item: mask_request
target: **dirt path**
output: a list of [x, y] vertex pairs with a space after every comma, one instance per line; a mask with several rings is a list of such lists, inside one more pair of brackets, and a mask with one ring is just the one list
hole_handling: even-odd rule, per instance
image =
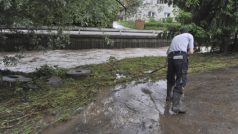
[[234, 68], [220, 69], [211, 71], [204, 73], [196, 74], [189, 77], [189, 83], [186, 89], [185, 99], [186, 101], [186, 105], [188, 109], [188, 113], [184, 115], [176, 116], [162, 116], [160, 121], [161, 125], [162, 134], [238, 134], [238, 81], [238, 67], [232, 67]]
[[62, 133], [72, 134], [76, 133], [83, 134], [149, 134], [226, 134], [238, 134], [238, 81], [238, 67], [232, 67], [234, 68], [220, 69], [192, 75], [189, 78], [189, 82], [186, 88], [185, 101], [188, 111], [185, 115], [164, 115], [164, 108], [166, 87], [165, 82], [153, 83], [154, 82], [144, 83], [132, 83], [126, 86], [122, 86], [113, 90], [112, 93], [105, 93], [96, 100], [98, 100], [87, 108], [71, 121], [60, 125], [54, 128], [50, 128], [41, 133], [48, 133], [46, 134], [55, 133]]

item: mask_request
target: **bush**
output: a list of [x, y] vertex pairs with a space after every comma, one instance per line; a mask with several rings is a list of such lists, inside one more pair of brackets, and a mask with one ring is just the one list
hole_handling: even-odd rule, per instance
[[162, 22], [168, 23], [172, 23], [173, 22], [173, 18], [171, 17], [166, 17], [168, 18], [164, 18], [163, 17]]
[[120, 24], [126, 27], [130, 28], [135, 29], [135, 22], [133, 21], [119, 21]]
[[40, 77], [44, 76], [42, 77], [55, 76], [64, 76], [66, 72], [65, 70], [56, 66], [51, 66], [44, 64], [46, 65], [41, 66], [41, 67], [36, 69], [36, 73], [35, 71], [36, 76]]
[[179, 23], [170, 23], [166, 22], [165, 24], [165, 22], [155, 21], [149, 21], [151, 22], [146, 22], [145, 24], [145, 28], [148, 29], [157, 29], [171, 31], [175, 31], [181, 27], [181, 24]]

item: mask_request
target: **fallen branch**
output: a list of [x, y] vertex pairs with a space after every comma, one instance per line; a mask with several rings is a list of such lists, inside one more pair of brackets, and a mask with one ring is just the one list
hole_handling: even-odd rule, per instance
[[160, 67], [148, 73], [148, 74], [152, 74], [164, 68], [166, 68], [166, 66], [161, 66], [163, 67]]

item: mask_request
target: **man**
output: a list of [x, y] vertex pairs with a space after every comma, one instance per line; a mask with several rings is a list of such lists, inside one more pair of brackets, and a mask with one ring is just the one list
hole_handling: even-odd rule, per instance
[[[172, 111], [176, 113], [185, 113], [186, 111], [181, 103], [181, 96], [183, 96], [183, 91], [187, 81], [188, 59], [188, 54], [193, 54], [194, 50], [194, 39], [192, 34], [188, 33], [185, 29], [180, 29], [180, 34], [174, 37], [168, 50], [167, 51], [167, 94], [166, 101], [170, 101], [172, 98]], [[173, 92], [172, 96], [171, 92]]]

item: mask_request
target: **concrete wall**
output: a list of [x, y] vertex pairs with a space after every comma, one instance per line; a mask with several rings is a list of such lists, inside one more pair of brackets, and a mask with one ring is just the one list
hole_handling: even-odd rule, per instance
[[[156, 48], [166, 46], [168, 46], [170, 42], [170, 39], [162, 39], [155, 37], [130, 37], [122, 36], [118, 37], [94, 36], [81, 36], [71, 35], [70, 38], [70, 45], [66, 46], [65, 50], [66, 49], [104, 49], [125, 48]], [[1, 39], [0, 43], [0, 47], [1, 45], [0, 51], [11, 51], [16, 50], [19, 48], [23, 48], [27, 50], [31, 50], [33, 45], [31, 40], [30, 39], [23, 36], [19, 36], [7, 35], [7, 40], [6, 38], [3, 42]], [[43, 41], [45, 45], [48, 42], [44, 41]], [[110, 43], [106, 43], [108, 42], [108, 39]]]
[[94, 48], [101, 49], [106, 49], [111, 48], [109, 49], [120, 48], [156, 48], [161, 47], [168, 46], [170, 42], [170, 40], [166, 39], [161, 39], [154, 37], [128, 37], [124, 36], [116, 37], [109, 37], [109, 39], [111, 43], [107, 44], [107, 39], [106, 41], [105, 37], [95, 36], [79, 36], [81, 37], [75, 36], [71, 36], [71, 45], [66, 48], [71, 49], [90, 49]]
[[[88, 29], [80, 29], [77, 31], [63, 31], [70, 36], [70, 45], [66, 46], [67, 47], [63, 49], [93, 49], [97, 48], [97, 49], [130, 48], [155, 48], [159, 47], [168, 46], [170, 42], [173, 35], [168, 33], [164, 33], [160, 31], [152, 30], [126, 30], [104, 29], [100, 29], [90, 28]], [[39, 30], [35, 31], [34, 30], [35, 34], [29, 34], [27, 30], [17, 29], [18, 34], [15, 33], [8, 30], [1, 30], [4, 32], [0, 33], [6, 38], [0, 38], [0, 51], [9, 51], [16, 50], [19, 48], [23, 48], [26, 50], [31, 50], [40, 46], [47, 46], [48, 38], [51, 34], [56, 33], [55, 29], [51, 31], [43, 30]], [[40, 39], [38, 44], [35, 43], [36, 39]], [[32, 38], [36, 36], [38, 38]]]

